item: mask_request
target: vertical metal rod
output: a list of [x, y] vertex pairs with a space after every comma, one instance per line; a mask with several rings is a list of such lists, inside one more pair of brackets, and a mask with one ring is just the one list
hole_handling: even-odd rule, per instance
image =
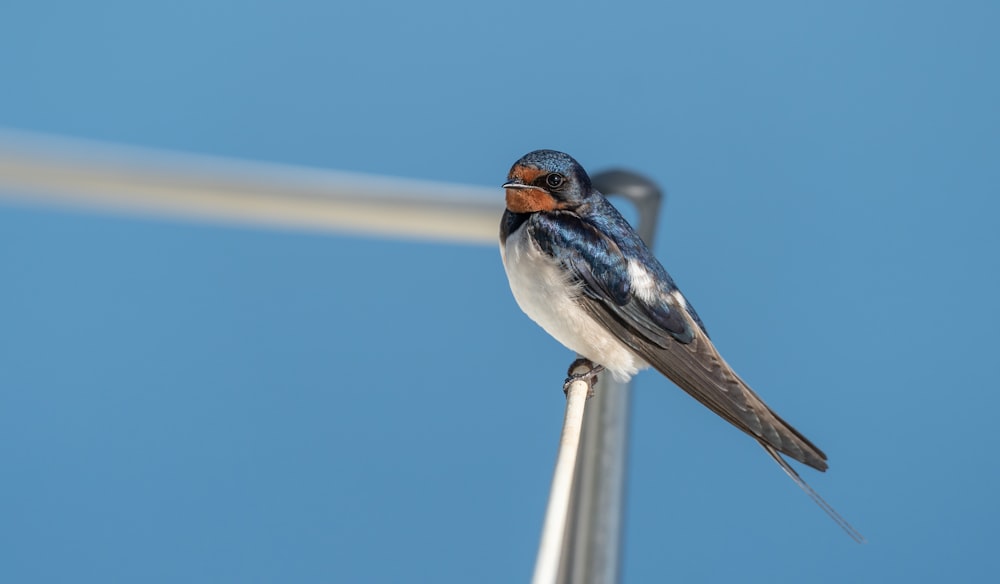
[[[563, 545], [563, 552], [558, 581], [563, 584], [614, 584], [620, 580], [625, 487], [628, 453], [628, 437], [631, 390], [629, 385], [616, 382], [608, 375], [601, 375], [595, 389], [596, 393], [585, 411], [579, 458], [574, 479], [571, 515]], [[621, 195], [634, 204], [639, 212], [638, 232], [649, 247], [652, 243], [663, 195], [657, 185], [644, 177], [628, 171], [614, 170], [596, 174], [592, 179], [595, 187], [606, 195]]]
[[[561, 564], [561, 553], [566, 534], [568, 521], [572, 508], [572, 489], [575, 478], [575, 467], [580, 459], [579, 448], [586, 404], [590, 387], [590, 381], [579, 379], [569, 385], [566, 392], [567, 403], [556, 463], [542, 533], [532, 584], [554, 584], [557, 580]], [[593, 365], [589, 362], [577, 365], [570, 373], [574, 375], [588, 372]]]

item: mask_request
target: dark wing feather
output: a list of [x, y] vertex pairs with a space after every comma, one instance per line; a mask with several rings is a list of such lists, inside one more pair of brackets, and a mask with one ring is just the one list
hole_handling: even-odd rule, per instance
[[[637, 236], [608, 202], [597, 202], [607, 206], [585, 218], [571, 212], [535, 213], [526, 225], [544, 252], [561, 260], [583, 290], [577, 301], [583, 309], [647, 362], [693, 397], [733, 425], [760, 441], [818, 470], [827, 470], [826, 455], [805, 437], [778, 416], [744, 383], [721, 357], [693, 311], [678, 302], [673, 293], [676, 289], [670, 277]], [[634, 292], [628, 272], [628, 257], [639, 259], [655, 277], [658, 292], [645, 300]]]
[[[679, 303], [673, 293], [676, 289], [667, 273], [613, 208], [609, 204], [599, 212], [584, 218], [574, 213], [562, 212], [534, 215], [529, 223], [535, 239], [546, 253], [561, 259], [583, 289], [578, 302], [588, 314], [612, 332], [643, 359], [708, 408], [760, 442], [821, 471], [827, 468], [826, 455], [776, 414], [739, 378], [714, 347], [694, 311]], [[652, 298], [642, 298], [632, 289], [628, 271], [628, 257], [640, 259], [656, 278], [658, 293]]]
[[[634, 239], [609, 237], [605, 232], [610, 230], [611, 226], [596, 226], [570, 211], [533, 215], [527, 227], [542, 251], [555, 258], [559, 258], [580, 286], [584, 296], [595, 301], [606, 301], [629, 319], [633, 325], [643, 331], [645, 338], [665, 347], [673, 340], [688, 342], [693, 336], [692, 325], [683, 310], [667, 304], [640, 306], [635, 303], [628, 272], [628, 261], [622, 247], [628, 247], [631, 254], [648, 253], [641, 241], [632, 233]], [[671, 282], [664, 271], [660, 281]], [[622, 226], [631, 231], [626, 222], [619, 217]], [[616, 214], [611, 205], [606, 205]]]
[[[682, 306], [674, 295], [676, 288], [670, 277], [613, 207], [607, 206], [586, 220], [575, 213], [535, 214], [531, 227], [543, 250], [562, 260], [580, 286], [583, 294], [576, 300], [588, 314], [612, 332], [643, 359], [712, 411], [755, 439], [795, 482], [856, 541], [865, 542], [864, 538], [806, 483], [782, 457], [782, 453], [821, 471], [827, 470], [826, 455], [806, 438], [771, 410], [730, 367], [716, 350], [695, 311], [686, 301]], [[623, 249], [655, 273], [659, 293], [653, 298], [644, 298], [634, 294], [627, 272], [627, 259]]]
[[694, 329], [694, 337], [688, 344], [674, 340], [665, 347], [647, 338], [629, 315], [643, 305], [637, 302], [627, 311], [608, 303], [582, 296], [578, 302], [594, 319], [611, 330], [639, 356], [708, 408], [760, 442], [820, 471], [827, 470], [826, 455], [806, 438], [772, 411], [733, 371], [700, 328]]

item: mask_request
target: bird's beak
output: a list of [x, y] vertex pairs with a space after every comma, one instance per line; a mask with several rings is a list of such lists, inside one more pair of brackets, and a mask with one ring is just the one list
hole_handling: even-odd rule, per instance
[[515, 181], [511, 181], [504, 184], [506, 203], [507, 210], [517, 213], [531, 213], [539, 211], [551, 211], [560, 207], [551, 194], [541, 187]]

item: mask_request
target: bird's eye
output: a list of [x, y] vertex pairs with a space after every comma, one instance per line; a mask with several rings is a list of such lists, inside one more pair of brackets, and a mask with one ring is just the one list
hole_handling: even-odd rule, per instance
[[546, 185], [551, 188], [557, 188], [561, 186], [565, 181], [565, 177], [563, 175], [556, 173], [550, 173], [545, 178]]

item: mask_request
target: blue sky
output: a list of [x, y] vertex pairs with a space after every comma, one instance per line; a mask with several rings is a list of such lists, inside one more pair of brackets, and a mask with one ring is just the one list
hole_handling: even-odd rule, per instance
[[[344, 6], [319, 2], [245, 3], [203, 0], [151, 6], [128, 2], [23, 2], [6, 7], [0, 28], [0, 126], [185, 151], [407, 177], [499, 186], [513, 160], [536, 148], [565, 149], [593, 171], [622, 164], [652, 177], [669, 192], [655, 251], [700, 313], [725, 357], [770, 404], [831, 455], [831, 471], [803, 475], [871, 541], [859, 547], [844, 535], [749, 441], [653, 372], [636, 378], [623, 579], [645, 581], [978, 582], [991, 576], [1000, 476], [996, 463], [998, 222], [1000, 139], [998, 10], [995, 3], [839, 2], [549, 4], [436, 2]], [[0, 201], [0, 580], [14, 582], [523, 582], [531, 573], [562, 413], [561, 379], [572, 356], [521, 315], [509, 294], [497, 249], [226, 227], [43, 209]]]

